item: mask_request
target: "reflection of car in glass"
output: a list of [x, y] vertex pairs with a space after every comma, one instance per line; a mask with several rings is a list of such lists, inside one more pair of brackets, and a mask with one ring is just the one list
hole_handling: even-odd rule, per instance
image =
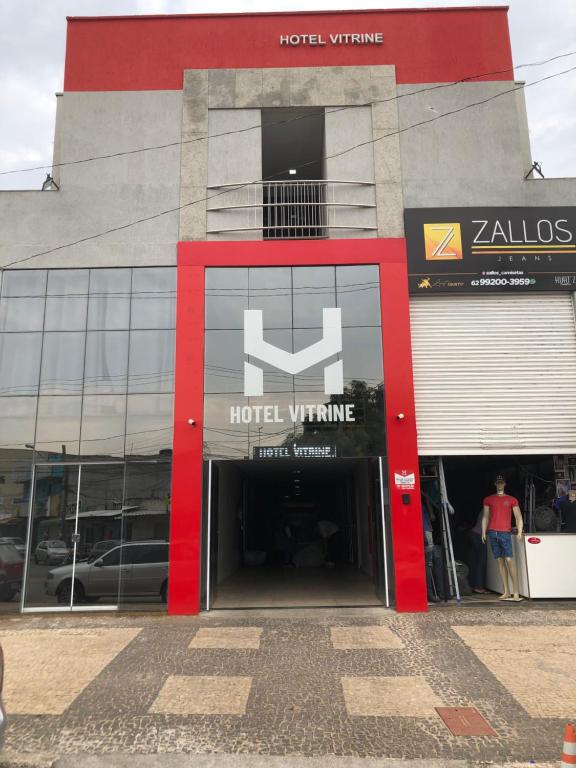
[[20, 591], [23, 574], [24, 559], [12, 544], [4, 544], [0, 543], [0, 601], [9, 601]]
[[40, 542], [37, 546], [35, 551], [34, 558], [35, 563], [52, 563], [63, 562], [70, 555], [70, 550], [62, 540], [46, 540]]
[[0, 537], [0, 544], [12, 544], [21, 555], [25, 558], [25, 554], [26, 548], [25, 543], [23, 539], [19, 537]]
[[2, 647], [0, 645], [0, 750], [3, 750], [5, 727], [6, 729], [6, 714], [3, 703], [2, 698], [3, 685], [4, 677], [4, 659]]
[[[76, 563], [74, 574], [74, 601], [93, 600], [103, 597], [118, 598], [120, 591], [123, 597], [132, 596], [158, 596], [165, 603], [167, 594], [168, 566], [168, 543], [160, 541], [141, 541], [122, 544], [109, 551], [96, 560]], [[72, 589], [72, 565], [67, 565], [52, 569], [48, 574], [44, 586], [48, 595], [55, 595], [60, 603], [69, 603]]]
[[97, 559], [106, 552], [118, 546], [121, 542], [118, 540], [104, 540], [95, 543], [90, 550], [86, 558], [88, 562], [92, 562]]

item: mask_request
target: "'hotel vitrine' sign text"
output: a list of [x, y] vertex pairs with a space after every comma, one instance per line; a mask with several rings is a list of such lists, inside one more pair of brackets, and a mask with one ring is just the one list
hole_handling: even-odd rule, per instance
[[383, 32], [365, 32], [363, 33], [332, 33], [325, 35], [320, 33], [292, 34], [288, 34], [280, 35], [280, 45], [293, 47], [302, 46], [325, 46], [330, 45], [335, 46], [358, 45], [377, 45], [379, 46], [383, 44]]

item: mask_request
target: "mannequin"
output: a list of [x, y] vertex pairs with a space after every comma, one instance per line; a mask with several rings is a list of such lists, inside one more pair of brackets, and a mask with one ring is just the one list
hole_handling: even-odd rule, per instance
[[[503, 591], [500, 600], [519, 602], [523, 599], [519, 595], [517, 569], [513, 557], [511, 534], [511, 512], [514, 516], [517, 530], [516, 538], [520, 539], [523, 532], [523, 521], [518, 500], [514, 497], [505, 494], [506, 481], [502, 475], [498, 475], [495, 480], [496, 494], [486, 497], [483, 502], [482, 535], [482, 541], [486, 542], [487, 534], [492, 551], [497, 562], [503, 585]], [[512, 587], [512, 594], [510, 590], [510, 580]]]

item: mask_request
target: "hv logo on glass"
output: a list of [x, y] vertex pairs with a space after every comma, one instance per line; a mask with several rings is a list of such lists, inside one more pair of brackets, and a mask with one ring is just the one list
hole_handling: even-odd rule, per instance
[[[264, 340], [263, 321], [263, 310], [244, 310], [244, 353], [291, 375], [298, 374], [342, 351], [342, 333], [341, 310], [337, 308], [323, 308], [323, 336], [319, 341], [295, 353], [291, 353]], [[244, 361], [244, 396], [262, 396], [264, 392], [264, 372], [260, 366]], [[343, 394], [343, 361], [339, 360], [324, 367], [324, 390], [326, 395]]]

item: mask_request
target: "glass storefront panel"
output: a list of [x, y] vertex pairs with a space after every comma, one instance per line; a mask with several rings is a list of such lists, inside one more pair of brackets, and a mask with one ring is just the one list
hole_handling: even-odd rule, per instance
[[60, 459], [65, 456], [77, 456], [79, 447], [81, 406], [82, 397], [78, 396], [59, 396], [45, 395], [38, 398], [38, 405], [36, 435], [35, 443], [38, 461], [52, 459]]
[[132, 288], [131, 321], [131, 329], [168, 329], [175, 328], [176, 298], [176, 270], [172, 268], [141, 268], [133, 271]]
[[120, 330], [129, 328], [131, 269], [93, 269], [90, 274], [90, 292], [88, 310], [88, 330]]
[[49, 270], [48, 275], [47, 292], [47, 296], [87, 298], [89, 282], [89, 269], [58, 269], [56, 270]]
[[53, 466], [42, 465], [35, 468], [32, 508], [32, 516], [30, 520], [26, 580], [23, 604], [25, 608], [37, 608], [56, 607], [60, 605], [71, 606], [71, 592], [62, 585], [61, 575], [68, 574], [73, 558], [73, 548], [72, 537], [74, 527], [78, 489], [79, 466], [54, 463]]
[[73, 563], [75, 569], [57, 574], [61, 585], [60, 589], [65, 591], [65, 582], [73, 576], [75, 585], [73, 605], [78, 608], [85, 608], [96, 604], [117, 606], [119, 597], [120, 581], [125, 575], [123, 571], [121, 540], [124, 481], [125, 468], [124, 463], [112, 464], [81, 464], [79, 501], [73, 536], [74, 540]]
[[82, 392], [85, 349], [85, 334], [80, 332], [52, 332], [44, 334], [40, 388], [41, 394], [76, 394]]
[[[12, 271], [1, 274], [0, 297], [0, 539], [13, 538], [6, 552], [25, 554], [34, 461], [37, 465], [38, 487], [33, 508], [29, 598], [40, 607], [62, 607], [56, 595], [45, 593], [44, 578], [33, 558], [40, 540], [48, 535], [73, 550], [73, 541], [79, 456], [90, 463], [81, 467], [87, 489], [101, 483], [101, 489], [83, 500], [84, 482], [80, 480], [77, 562], [85, 562], [88, 548], [122, 539], [122, 487], [109, 494], [110, 478], [96, 470], [103, 462], [119, 462], [122, 474], [125, 453], [136, 462], [170, 461], [173, 430], [175, 291], [176, 269], [163, 267], [140, 269], [81, 269]], [[18, 595], [13, 592], [18, 579], [8, 582], [0, 576], [0, 611], [18, 608]], [[152, 539], [167, 539], [167, 529], [157, 524]], [[105, 607], [118, 600], [114, 598], [98, 599]], [[17, 567], [4, 568], [0, 550], [0, 571], [13, 572]], [[170, 468], [161, 483], [169, 488]], [[166, 522], [166, 511], [153, 510]], [[120, 551], [109, 556], [121, 562]], [[158, 592], [156, 603], [162, 605]]]
[[40, 369], [42, 333], [0, 333], [0, 396], [11, 396], [33, 395], [37, 394]]
[[130, 334], [128, 391], [132, 393], [158, 393], [174, 391], [174, 378], [175, 330], [133, 330]]
[[126, 395], [85, 395], [83, 399], [80, 453], [85, 458], [103, 459], [115, 457], [123, 457], [124, 451], [124, 440], [126, 416]]
[[47, 274], [46, 270], [9, 270], [3, 272], [2, 289], [2, 297], [12, 297], [43, 296], [46, 291], [46, 286]]
[[128, 351], [129, 335], [127, 331], [88, 331], [86, 345], [86, 355], [84, 377], [84, 391], [92, 394], [115, 393], [126, 392], [128, 367]]
[[0, 397], [0, 421], [2, 428], [0, 439], [0, 611], [13, 611], [18, 609], [18, 600], [23, 581], [32, 469], [34, 430], [36, 406], [36, 397]]
[[53, 297], [48, 296], [46, 300], [45, 331], [82, 331], [86, 329], [87, 306], [87, 297], [78, 298], [74, 297], [63, 297], [61, 296]]
[[274, 328], [292, 328], [292, 275], [290, 267], [274, 267], [270, 268], [249, 268], [249, 308], [263, 311], [263, 325], [265, 329]]
[[122, 572], [120, 603], [123, 608], [145, 607], [147, 611], [154, 608], [164, 608], [167, 598], [171, 477], [171, 463], [167, 461], [127, 462], [126, 467], [122, 546]]
[[0, 304], [0, 332], [13, 332], [40, 331], [43, 330], [45, 298], [6, 298], [2, 297]]
[[335, 267], [301, 267], [293, 270], [294, 274], [294, 290], [293, 294], [294, 314], [294, 328], [322, 328], [323, 307], [336, 307]]
[[166, 456], [171, 454], [173, 434], [173, 394], [140, 394], [127, 396], [127, 409], [125, 455], [133, 458], [157, 456]]
[[[213, 330], [205, 332], [205, 380], [204, 385], [206, 394], [233, 392], [242, 393], [244, 386], [244, 365], [243, 332], [236, 330]], [[269, 391], [289, 392], [293, 390], [293, 376], [263, 362], [262, 367]], [[264, 331], [264, 340], [289, 352], [293, 349], [292, 338], [292, 331], [288, 329], [269, 329]]]
[[248, 268], [239, 268], [234, 270], [214, 268], [205, 271], [205, 323], [206, 329], [243, 329], [243, 311], [248, 308]]
[[[251, 339], [251, 355], [245, 355], [245, 335], [243, 330], [206, 330], [204, 442], [206, 458], [253, 458], [263, 456], [262, 448], [276, 449], [275, 455], [289, 456], [304, 452], [300, 448], [324, 446], [331, 457], [381, 456], [385, 454], [382, 342], [379, 312], [378, 267], [360, 268], [330, 267], [249, 268], [249, 308], [253, 307], [252, 286], [275, 288], [280, 320], [274, 316], [274, 301], [265, 305], [270, 317], [263, 324], [263, 336]], [[353, 302], [346, 298], [338, 308], [338, 289], [367, 288], [370, 297], [365, 308], [355, 314]], [[236, 270], [218, 270], [219, 283], [233, 285]], [[243, 308], [237, 305], [237, 317], [230, 318], [230, 325], [236, 329], [242, 322]], [[212, 313], [217, 314], [218, 298], [212, 295], [207, 299]], [[278, 323], [285, 323], [291, 315], [294, 319], [287, 328], [273, 327]], [[258, 293], [255, 303], [264, 306]], [[207, 286], [212, 270], [207, 269]]]
[[360, 265], [356, 266], [336, 266], [336, 306], [342, 308], [342, 320], [343, 326], [380, 326], [381, 322], [379, 269], [378, 265]]

